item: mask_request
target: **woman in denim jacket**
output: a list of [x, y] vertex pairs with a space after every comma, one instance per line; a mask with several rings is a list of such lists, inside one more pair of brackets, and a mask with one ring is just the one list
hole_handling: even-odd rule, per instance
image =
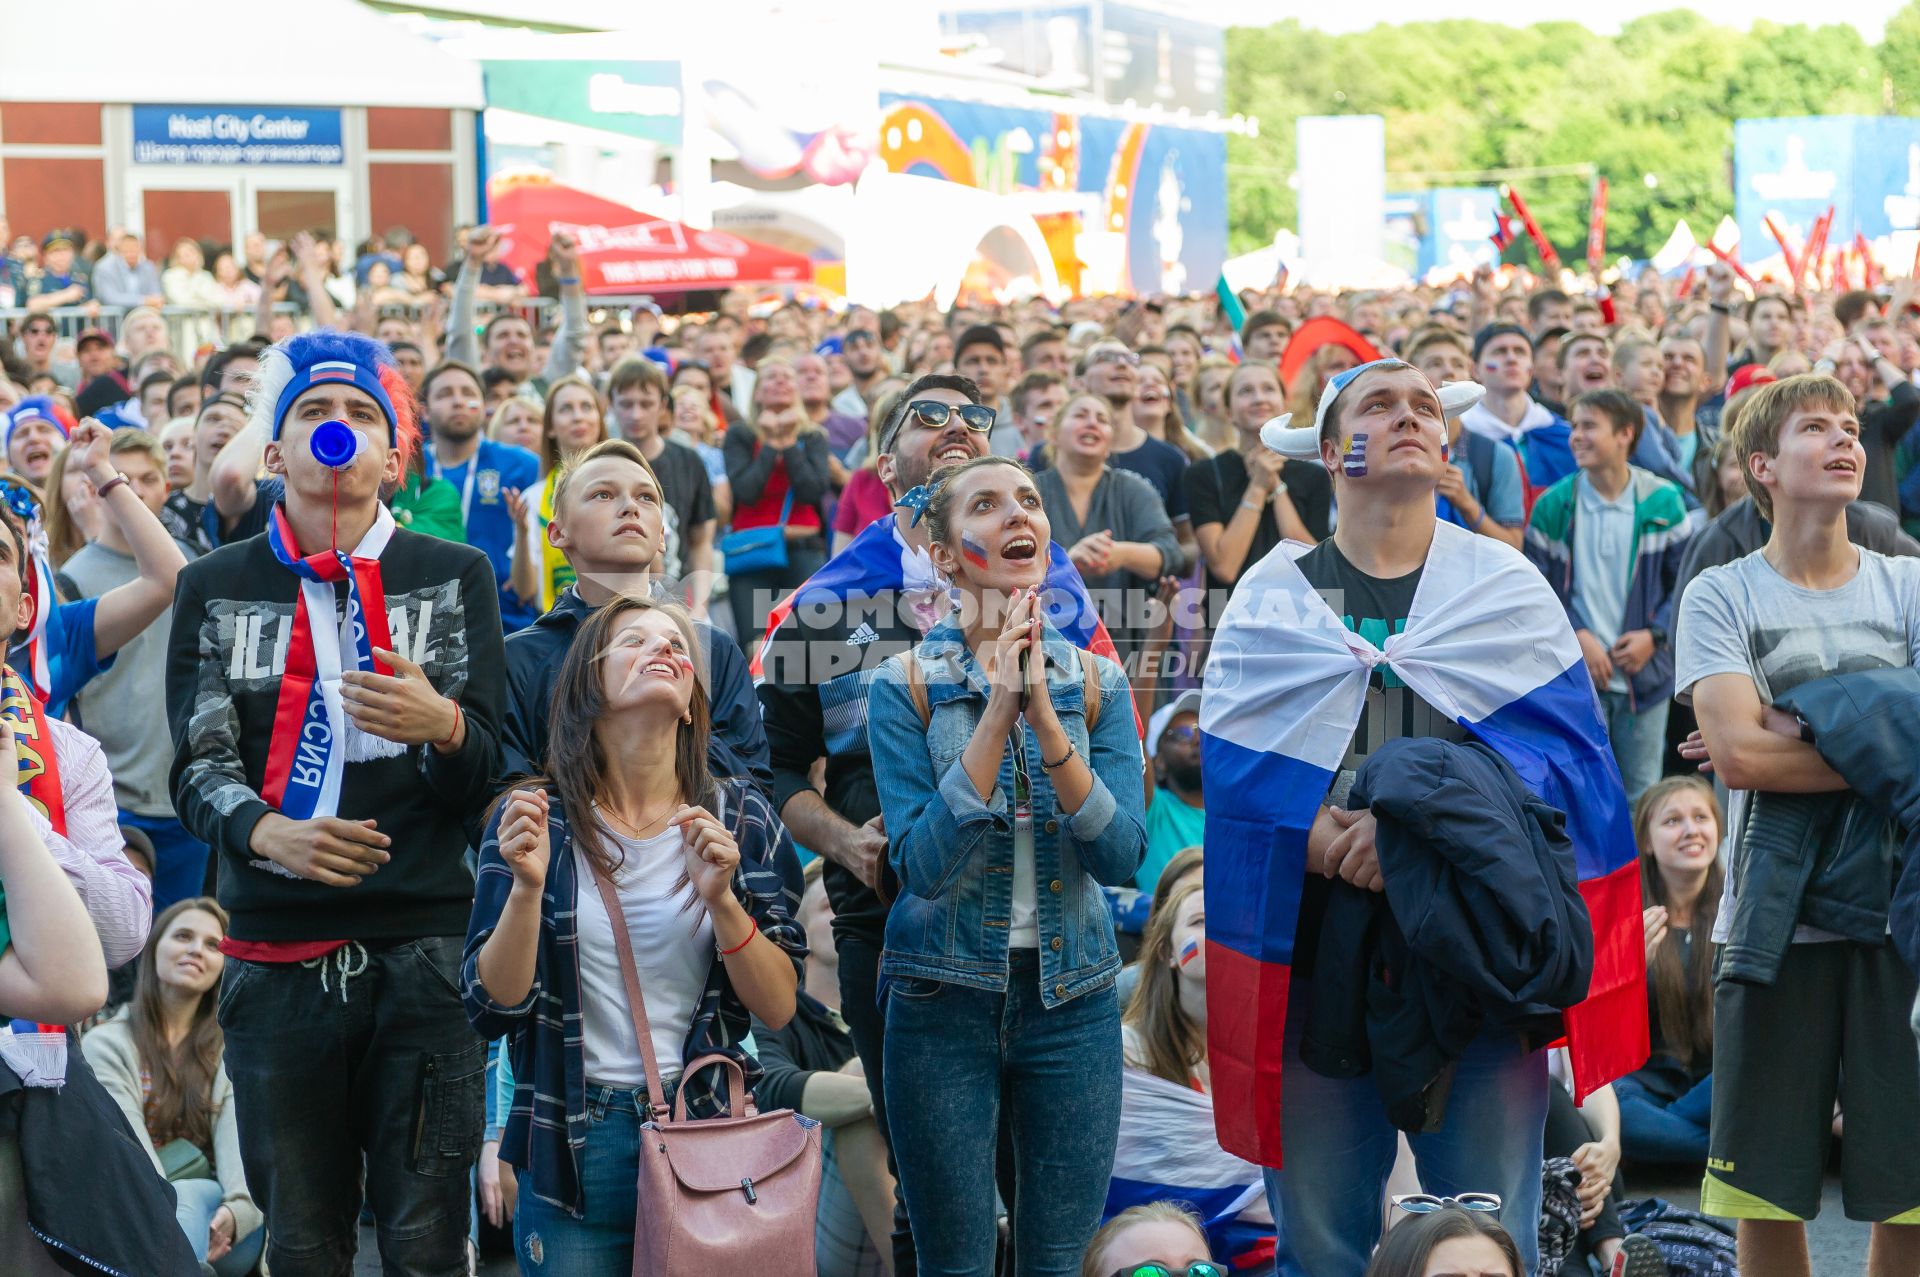
[[1016, 462], [988, 456], [942, 471], [924, 508], [933, 562], [955, 585], [961, 606], [912, 650], [877, 673], [869, 701], [869, 732], [878, 793], [900, 891], [888, 918], [883, 963], [886, 1093], [892, 1141], [923, 1277], [987, 1277], [994, 1261], [996, 1133], [1004, 1106], [1014, 1141], [1013, 1234], [1019, 1277], [1073, 1274], [1102, 1213], [1117, 1135], [1121, 1085], [1120, 1017], [1113, 981], [1121, 962], [1100, 886], [1128, 883], [1145, 855], [1141, 754], [1125, 674], [1109, 660], [1091, 657], [1100, 709], [1089, 738], [1084, 655], [1042, 619], [1051, 530], [1031, 475]]
[[665, 1094], [685, 1091], [689, 1115], [708, 1118], [725, 1110], [725, 1076], [717, 1065], [683, 1077], [682, 1063], [718, 1051], [740, 1060], [752, 1086], [760, 1070], [740, 1049], [752, 1013], [776, 1028], [791, 1018], [804, 939], [773, 856], [787, 833], [749, 781], [710, 777], [706, 765], [710, 722], [691, 621], [678, 606], [622, 596], [584, 622], [562, 668], [553, 696], [549, 778], [504, 796], [485, 831], [461, 976], [468, 1018], [487, 1039], [507, 1035], [515, 1085], [499, 1156], [519, 1169], [522, 1193], [513, 1224], [521, 1271], [584, 1277], [626, 1277], [632, 1271], [640, 1126], [650, 1118], [646, 1072], [597, 875], [611, 882], [624, 916]]

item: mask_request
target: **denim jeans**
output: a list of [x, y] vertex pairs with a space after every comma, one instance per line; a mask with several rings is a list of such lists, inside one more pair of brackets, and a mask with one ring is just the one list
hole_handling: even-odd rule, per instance
[[1636, 801], [1641, 793], [1661, 778], [1666, 746], [1666, 733], [1670, 702], [1663, 700], [1634, 712], [1627, 693], [1607, 691], [1600, 695], [1612, 750], [1621, 773], [1629, 804]]
[[[1371, 1076], [1344, 1079], [1324, 1078], [1302, 1064], [1298, 1054], [1312, 983], [1297, 978], [1291, 986], [1282, 1069], [1281, 1121], [1285, 1169], [1265, 1172], [1267, 1194], [1278, 1237], [1276, 1268], [1279, 1277], [1362, 1277], [1381, 1232], [1383, 1193], [1397, 1153], [1398, 1137]], [[1530, 1272], [1536, 1266], [1543, 1138], [1549, 1100], [1545, 1052], [1527, 1052], [1516, 1035], [1489, 1030], [1474, 1040], [1460, 1058], [1440, 1130], [1408, 1136], [1423, 1191], [1444, 1195], [1488, 1191], [1502, 1196], [1501, 1222], [1511, 1231]]]
[[[224, 1191], [220, 1183], [209, 1178], [174, 1182], [177, 1199], [177, 1217], [197, 1259], [206, 1263], [212, 1219], [222, 1205]], [[239, 1239], [223, 1257], [210, 1265], [217, 1277], [244, 1277], [259, 1261], [266, 1237], [266, 1229], [257, 1228], [246, 1237]]]
[[153, 910], [156, 915], [175, 902], [209, 893], [206, 874], [210, 852], [208, 846], [192, 837], [177, 818], [140, 816], [122, 809], [118, 813], [119, 824], [140, 829], [147, 834], [154, 847]]
[[[586, 1212], [583, 1220], [527, 1191], [520, 1196], [514, 1223], [515, 1249], [520, 1272], [527, 1276], [551, 1274], [555, 1277], [630, 1277], [633, 1264], [639, 1145], [648, 1100], [644, 1089], [616, 1089], [589, 1083], [587, 1087], [588, 1128], [579, 1171]], [[671, 1104], [672, 1088], [665, 1093]]]
[[885, 1084], [894, 1154], [910, 1216], [921, 1277], [989, 1277], [993, 1270], [996, 1238], [995, 1165], [1001, 1113], [1005, 1110], [1013, 1136], [1016, 1188], [1012, 1222], [1018, 1277], [1072, 1277], [1104, 1208], [1118, 1131], [1121, 1083], [1119, 1008], [1111, 983], [1047, 1010], [1040, 997], [1037, 956], [1029, 949], [1012, 953], [1008, 989], [1001, 993], [913, 978], [890, 980], [886, 1002]]
[[1709, 1122], [1712, 1105], [1712, 1077], [1711, 1073], [1678, 1098], [1668, 1100], [1652, 1092], [1632, 1075], [1616, 1080], [1613, 1087], [1621, 1111], [1621, 1146], [1624, 1157], [1632, 1160], [1658, 1163], [1704, 1165], [1708, 1155]]
[[347, 1277], [353, 1268], [363, 1193], [374, 1215], [383, 1270], [387, 1277], [462, 1277], [470, 1201], [469, 1172], [478, 1155], [484, 1120], [485, 1045], [470, 1028], [456, 988], [463, 938], [449, 935], [371, 948], [356, 943], [307, 963], [261, 963], [228, 958], [218, 1004], [249, 1186], [266, 1216], [269, 1262], [276, 1277]]

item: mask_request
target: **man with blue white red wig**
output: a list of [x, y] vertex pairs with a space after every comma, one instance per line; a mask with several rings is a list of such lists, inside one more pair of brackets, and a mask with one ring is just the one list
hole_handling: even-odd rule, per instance
[[265, 466], [286, 488], [262, 534], [218, 548], [182, 573], [169, 652], [167, 696], [174, 743], [173, 796], [181, 821], [222, 858], [219, 898], [230, 914], [221, 1014], [249, 1185], [267, 1217], [270, 1265], [280, 1276], [350, 1272], [365, 1184], [387, 1270], [445, 1277], [464, 1272], [469, 1170], [481, 1146], [484, 1046], [471, 1032], [455, 988], [472, 893], [463, 821], [487, 803], [504, 692], [502, 634], [493, 569], [480, 550], [397, 528], [380, 494], [400, 479], [419, 435], [412, 396], [383, 345], [352, 333], [318, 332], [291, 338], [264, 352], [250, 405], [251, 427], [266, 437]]
[[[1580, 1096], [1644, 1062], [1648, 1045], [1638, 890], [1626, 805], [1578, 646], [1552, 590], [1516, 549], [1437, 518], [1435, 492], [1447, 467], [1447, 420], [1480, 398], [1478, 384], [1435, 386], [1412, 366], [1387, 358], [1332, 378], [1310, 427], [1277, 416], [1260, 434], [1274, 452], [1323, 465], [1331, 475], [1341, 516], [1335, 534], [1313, 547], [1288, 542], [1243, 575], [1214, 639], [1201, 713], [1205, 789], [1246, 799], [1207, 814], [1208, 1021], [1217, 1128], [1224, 1149], [1265, 1166], [1283, 1277], [1361, 1277], [1381, 1229], [1380, 1198], [1404, 1128], [1426, 1189], [1434, 1193], [1495, 1192], [1531, 1269], [1549, 1080], [1543, 1048], [1565, 1032]], [[1357, 996], [1345, 958], [1393, 929], [1419, 962], [1426, 923], [1448, 902], [1409, 899], [1401, 865], [1437, 876], [1450, 851], [1363, 797], [1367, 758], [1403, 740], [1451, 760], [1481, 757], [1469, 741], [1488, 747], [1532, 795], [1563, 812], [1572, 848], [1530, 839], [1517, 818], [1488, 836], [1495, 843], [1541, 848], [1532, 899], [1559, 918], [1566, 975], [1557, 992], [1547, 1014], [1505, 1015], [1494, 1001], [1450, 1047], [1438, 1021], [1412, 1054], [1446, 1058], [1414, 1109], [1395, 1103], [1387, 1078], [1407, 1070], [1385, 1052], [1330, 1062], [1314, 1011], [1316, 984]], [[1489, 873], [1462, 886], [1507, 919], [1505, 873]], [[1364, 996], [1367, 1035], [1377, 1032], [1371, 983]]]

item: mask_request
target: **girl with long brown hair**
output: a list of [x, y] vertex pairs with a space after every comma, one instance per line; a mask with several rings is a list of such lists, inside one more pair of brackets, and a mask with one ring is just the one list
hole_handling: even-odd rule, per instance
[[1652, 1051], [1647, 1065], [1613, 1084], [1621, 1110], [1621, 1153], [1641, 1161], [1705, 1164], [1712, 1095], [1713, 1031], [1712, 932], [1725, 880], [1718, 852], [1724, 822], [1713, 789], [1698, 776], [1675, 776], [1651, 785], [1636, 803], [1634, 820], [1643, 892]]
[[1126, 1064], [1174, 1083], [1203, 1092], [1211, 1091], [1206, 1056], [1205, 948], [1205, 906], [1199, 880], [1179, 884], [1149, 919], [1137, 961], [1141, 975], [1123, 1016], [1123, 1041]]
[[540, 453], [543, 480], [533, 506], [531, 533], [540, 548], [539, 583], [541, 611], [550, 610], [561, 592], [574, 581], [574, 573], [564, 554], [548, 542], [544, 530], [553, 517], [554, 491], [565, 464], [584, 453], [587, 449], [609, 437], [606, 422], [607, 408], [598, 391], [584, 374], [569, 374], [550, 385], [543, 408]]
[[156, 1172], [171, 1180], [177, 1196], [177, 1216], [197, 1256], [220, 1277], [240, 1277], [258, 1263], [265, 1239], [261, 1213], [248, 1191], [241, 1155], [236, 1111], [223, 1061], [224, 1040], [216, 1013], [228, 916], [217, 902], [205, 897], [178, 901], [158, 915], [138, 962], [133, 998], [124, 1009], [82, 1037], [82, 1049], [100, 1082], [120, 1106], [132, 1132], [144, 1133]]
[[[775, 867], [777, 854], [792, 855], [786, 832], [751, 782], [712, 776], [706, 763], [710, 720], [693, 624], [682, 607], [642, 598], [617, 597], [587, 618], [567, 655], [552, 697], [546, 776], [503, 796], [484, 833], [461, 980], [469, 1018], [484, 1038], [508, 1036], [516, 1088], [499, 1155], [520, 1170], [521, 1200], [514, 1222], [523, 1271], [626, 1277], [632, 1265], [640, 1127], [649, 1118], [648, 1065], [667, 1096], [684, 1090], [690, 1116], [724, 1113], [726, 1077], [716, 1066], [685, 1077], [683, 1063], [716, 1051], [738, 1059], [751, 1087], [760, 1069], [739, 1047], [751, 1014], [777, 1029], [793, 1015], [804, 939], [793, 917], [798, 902]], [[626, 932], [650, 1033], [645, 1047], [637, 1040], [616, 924]]]

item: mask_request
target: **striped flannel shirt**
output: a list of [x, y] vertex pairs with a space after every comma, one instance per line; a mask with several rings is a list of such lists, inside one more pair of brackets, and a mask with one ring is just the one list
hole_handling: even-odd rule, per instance
[[[579, 1169], [588, 1130], [583, 1016], [577, 942], [578, 877], [568, 821], [556, 795], [550, 793], [549, 827], [551, 852], [541, 903], [541, 926], [534, 981], [527, 997], [514, 1007], [498, 1003], [481, 985], [477, 967], [479, 951], [498, 924], [514, 880], [499, 850], [499, 811], [489, 819], [481, 846], [473, 912], [461, 969], [462, 994], [471, 1023], [484, 1038], [507, 1037], [514, 1083], [499, 1156], [522, 1171], [533, 1194], [581, 1218], [586, 1210]], [[716, 782], [717, 801], [709, 804], [735, 838], [742, 856], [732, 885], [736, 896], [767, 938], [790, 955], [798, 972], [807, 951], [802, 928], [795, 920], [799, 902], [775, 867], [776, 850], [792, 855], [788, 833], [762, 794], [747, 782], [724, 778]], [[760, 1078], [759, 1064], [738, 1045], [749, 1032], [749, 1014], [716, 955], [686, 1035], [683, 1059], [719, 1052], [741, 1061], [750, 1090]], [[723, 1116], [727, 1110], [725, 1071], [715, 1065], [681, 1081], [690, 1117]]]

